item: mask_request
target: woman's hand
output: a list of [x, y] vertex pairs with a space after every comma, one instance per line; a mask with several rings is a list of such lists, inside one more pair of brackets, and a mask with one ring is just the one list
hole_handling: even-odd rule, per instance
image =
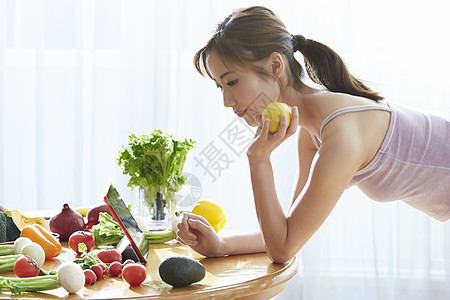
[[276, 133], [269, 133], [270, 121], [266, 119], [262, 126], [258, 127], [256, 134], [257, 134], [256, 140], [252, 144], [247, 151], [247, 154], [249, 161], [260, 161], [269, 159], [270, 155], [274, 149], [280, 145], [284, 141], [291, 136], [295, 134], [298, 126], [299, 116], [298, 112], [298, 108], [295, 106], [291, 108], [291, 120], [290, 125], [291, 126], [287, 127], [287, 119], [285, 115], [282, 115], [280, 119], [280, 125]]
[[197, 252], [208, 257], [224, 256], [226, 254], [221, 252], [223, 249], [223, 239], [219, 237], [213, 228], [204, 217], [190, 213], [183, 213], [180, 220], [177, 225], [178, 230], [177, 235], [177, 240], [181, 243], [189, 246]]

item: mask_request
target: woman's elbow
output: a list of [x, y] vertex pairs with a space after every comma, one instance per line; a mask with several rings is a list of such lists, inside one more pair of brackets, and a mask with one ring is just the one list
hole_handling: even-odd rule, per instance
[[304, 243], [299, 244], [297, 241], [291, 242], [293, 241], [287, 241], [284, 243], [272, 244], [270, 245], [266, 244], [266, 252], [269, 257], [273, 263], [281, 264], [285, 263], [289, 261], [300, 251], [304, 244]]
[[276, 249], [270, 249], [270, 248], [266, 246], [266, 252], [269, 257], [273, 263], [282, 264], [287, 262], [291, 260], [301, 249], [303, 245], [303, 243], [300, 248], [298, 245], [294, 245], [286, 243], [281, 247], [276, 247]]
[[296, 254], [278, 253], [273, 253], [267, 252], [268, 255], [272, 262], [278, 264], [282, 264], [287, 262], [292, 259], [295, 255]]

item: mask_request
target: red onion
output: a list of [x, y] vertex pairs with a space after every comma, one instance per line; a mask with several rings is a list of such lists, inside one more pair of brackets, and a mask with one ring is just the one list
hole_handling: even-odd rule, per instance
[[49, 222], [50, 230], [60, 235], [60, 240], [67, 241], [72, 233], [84, 229], [85, 225], [84, 220], [80, 213], [76, 211], [71, 209], [67, 203], [62, 206], [63, 207], [62, 211], [58, 214], [52, 217]]
[[89, 229], [93, 227], [91, 226], [98, 224], [99, 222], [99, 214], [100, 212], [104, 212], [109, 214], [112, 216], [109, 209], [107, 205], [101, 203], [91, 208], [88, 212], [86, 216], [87, 218], [87, 228]]

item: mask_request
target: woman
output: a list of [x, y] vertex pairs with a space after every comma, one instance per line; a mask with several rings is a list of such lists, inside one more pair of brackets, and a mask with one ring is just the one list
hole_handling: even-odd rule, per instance
[[[441, 221], [449, 220], [450, 213], [450, 123], [447, 119], [389, 103], [359, 80], [351, 75], [340, 57], [327, 46], [299, 35], [293, 36], [287, 31], [281, 20], [265, 7], [252, 7], [235, 11], [221, 23], [205, 46], [196, 53], [194, 63], [199, 72], [210, 77], [222, 91], [225, 106], [230, 107], [251, 126], [258, 126], [257, 136], [247, 152], [250, 169], [255, 205], [261, 232], [224, 237], [218, 236], [204, 218], [186, 213], [178, 224], [178, 240], [205, 256], [218, 256], [266, 251], [273, 262], [283, 263], [295, 255], [324, 222], [346, 188], [355, 184], [368, 196], [377, 201], [401, 200]], [[299, 125], [298, 146], [300, 175], [289, 211], [285, 214], [277, 198], [269, 155], [284, 141], [295, 134]], [[263, 108], [254, 103], [261, 94], [271, 102], [280, 101], [292, 107], [290, 126], [282, 116], [278, 132], [269, 133], [270, 121], [260, 122]], [[311, 79], [325, 88], [319, 89], [308, 86], [302, 82], [304, 70], [294, 57], [296, 50], [303, 54], [307, 73]]]

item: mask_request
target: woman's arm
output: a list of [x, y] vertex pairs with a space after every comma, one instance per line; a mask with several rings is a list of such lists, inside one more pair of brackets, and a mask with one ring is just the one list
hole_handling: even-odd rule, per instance
[[258, 231], [250, 233], [242, 233], [234, 234], [227, 236], [223, 236], [224, 244], [224, 255], [236, 255], [241, 254], [256, 253], [265, 252], [265, 246], [261, 231]]
[[308, 131], [303, 128], [302, 127], [299, 134], [298, 143], [299, 172], [298, 179], [293, 198], [291, 200], [289, 207], [290, 208], [298, 197], [305, 186], [309, 177], [311, 166], [315, 156], [317, 152], [317, 148], [314, 144]]
[[192, 249], [201, 254], [210, 257], [218, 257], [227, 255], [231, 255], [264, 252], [265, 250], [264, 242], [260, 231], [249, 233], [235, 233], [227, 235], [218, 235], [205, 219], [203, 217], [189, 213], [183, 213], [181, 218], [177, 226], [178, 230], [177, 235], [177, 240], [185, 245], [189, 245]]
[[281, 120], [279, 132], [269, 135], [268, 130], [265, 123], [260, 136], [249, 149], [248, 153], [256, 211], [269, 257], [275, 262], [283, 263], [296, 254], [323, 223], [328, 216], [351, 179], [361, 164], [361, 146], [351, 133], [341, 129], [336, 123], [332, 126], [327, 126], [317, 161], [312, 171], [310, 182], [302, 196], [296, 199], [288, 215], [284, 213], [276, 194], [272, 169], [269, 157], [271, 151], [296, 130], [291, 128], [286, 131], [286, 123]]

